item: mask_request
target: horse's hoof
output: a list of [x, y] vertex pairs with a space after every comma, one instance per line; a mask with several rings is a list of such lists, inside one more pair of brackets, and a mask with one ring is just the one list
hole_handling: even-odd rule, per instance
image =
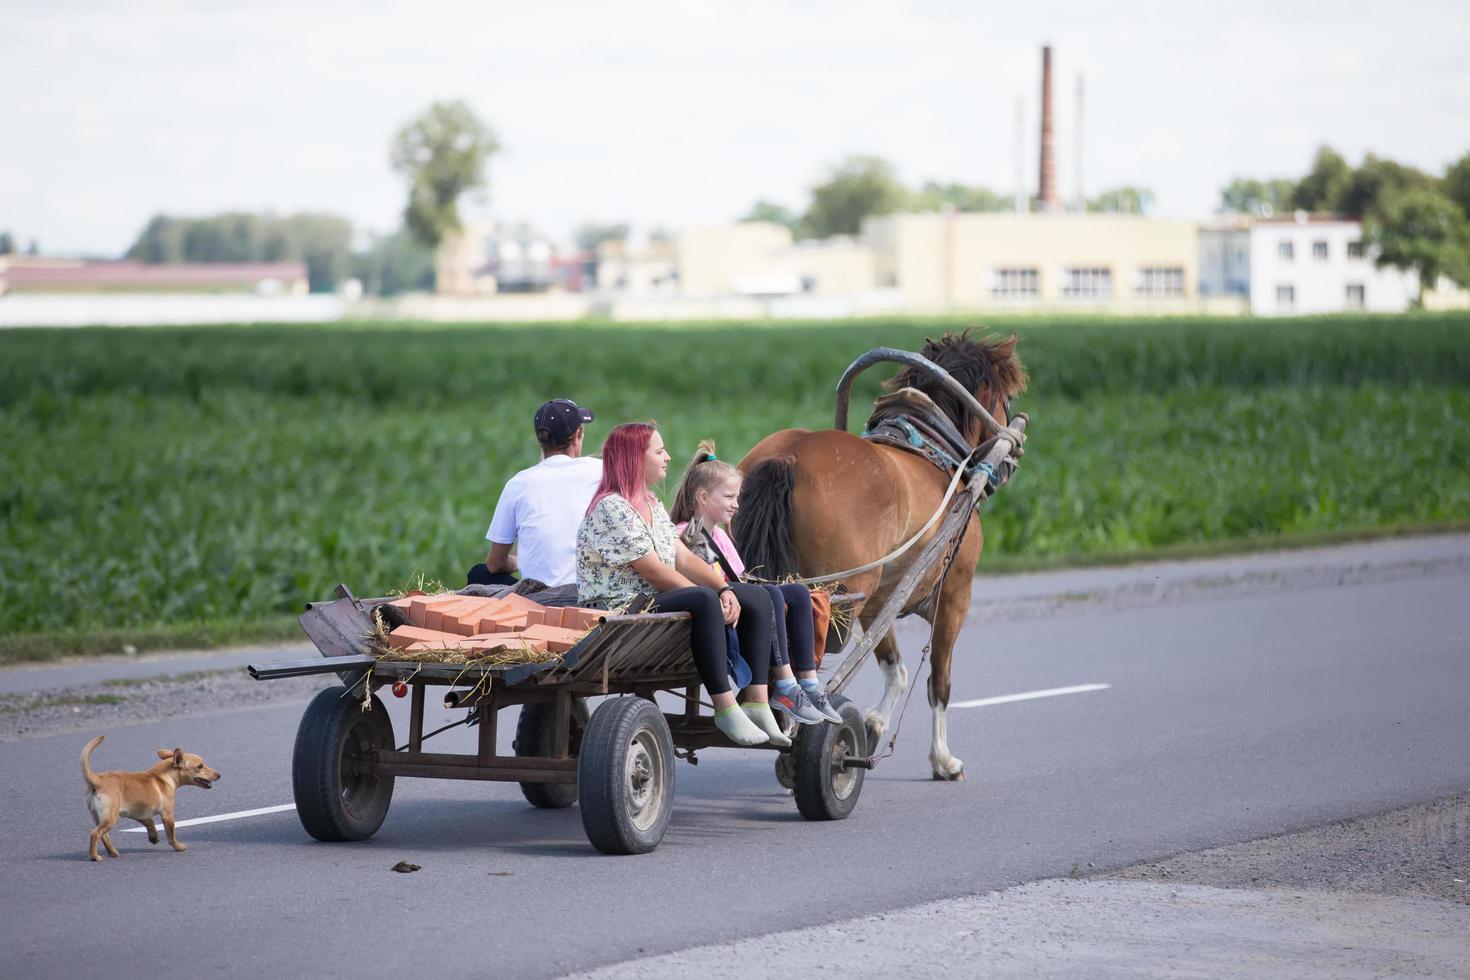
[[865, 730], [867, 738], [868, 747], [870, 751], [876, 751], [885, 731], [885, 726], [874, 719], [870, 718], [865, 720]]
[[955, 759], [951, 764], [952, 769], [942, 770], [938, 768], [934, 769], [932, 777], [933, 781], [958, 782], [964, 781], [965, 777], [962, 763]]

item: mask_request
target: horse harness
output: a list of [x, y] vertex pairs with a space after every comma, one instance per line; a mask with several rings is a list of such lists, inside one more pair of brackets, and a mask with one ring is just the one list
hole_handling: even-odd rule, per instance
[[[975, 449], [931, 399], [918, 389], [906, 386], [878, 400], [861, 436], [865, 440], [894, 447], [924, 458], [949, 477], [963, 467], [963, 482], [968, 484], [981, 472], [992, 482], [996, 475], [992, 467], [982, 459], [975, 459]], [[980, 498], [987, 496], [983, 489]]]

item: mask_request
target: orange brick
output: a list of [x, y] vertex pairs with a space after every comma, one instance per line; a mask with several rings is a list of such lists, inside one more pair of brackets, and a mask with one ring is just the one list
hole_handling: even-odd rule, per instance
[[560, 614], [560, 620], [559, 625], [563, 628], [585, 632], [598, 625], [599, 621], [609, 614], [603, 610], [574, 607], [564, 607], [559, 610]]
[[522, 611], [502, 609], [481, 615], [477, 631], [483, 633], [521, 630], [527, 626], [541, 624], [544, 616], [544, 609]]
[[425, 618], [425, 627], [450, 632], [458, 614], [468, 610], [471, 605], [476, 605], [483, 600], [473, 597], [459, 596], [457, 602], [443, 604], [429, 608]]
[[440, 609], [446, 605], [459, 602], [466, 598], [455, 593], [443, 593], [431, 596], [416, 596], [408, 598], [408, 618], [411, 625], [429, 629], [427, 618], [430, 611], [436, 609]]
[[457, 639], [453, 636], [437, 631], [408, 625], [396, 627], [389, 635], [389, 646], [394, 649], [408, 649], [418, 643], [434, 643]]
[[474, 601], [462, 605], [448, 606], [442, 611], [440, 628], [445, 631], [467, 636], [478, 632], [478, 625], [484, 612], [494, 600], [476, 597]]
[[501, 632], [499, 633], [480, 634], [467, 639], [476, 649], [485, 652], [504, 649], [508, 650], [527, 649], [540, 652], [549, 649], [545, 639], [529, 637], [524, 632]]
[[571, 649], [581, 639], [582, 635], [579, 631], [541, 624], [528, 627], [521, 635], [525, 638], [532, 640], [544, 641], [549, 650], [556, 653], [564, 653]]

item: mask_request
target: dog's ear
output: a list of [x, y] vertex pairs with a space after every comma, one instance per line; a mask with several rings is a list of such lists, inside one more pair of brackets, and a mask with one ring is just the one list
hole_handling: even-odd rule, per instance
[[172, 753], [173, 766], [182, 768], [184, 764], [184, 754], [181, 748], [176, 747]]
[[171, 750], [161, 748], [157, 750], [157, 757], [164, 760], [171, 760], [174, 754]]

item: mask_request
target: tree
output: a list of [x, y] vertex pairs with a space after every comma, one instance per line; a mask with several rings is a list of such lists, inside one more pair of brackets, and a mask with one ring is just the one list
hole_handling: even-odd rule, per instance
[[15, 241], [10, 231], [0, 232], [0, 255], [14, 254], [16, 251]]
[[795, 231], [799, 223], [799, 217], [792, 211], [783, 205], [763, 199], [755, 201], [745, 216], [737, 220], [743, 223], [748, 222], [767, 222], [784, 226]]
[[915, 211], [935, 211], [950, 207], [957, 211], [970, 213], [1010, 211], [1013, 204], [1011, 197], [997, 193], [985, 187], [954, 182], [942, 183], [930, 180], [924, 183], [919, 190], [910, 195], [909, 206]]
[[457, 100], [449, 102], [437, 102], [399, 130], [392, 143], [391, 160], [393, 168], [409, 180], [409, 195], [404, 214], [405, 224], [426, 246], [436, 247], [445, 235], [462, 228], [457, 203], [465, 192], [484, 186], [486, 162], [501, 148], [494, 132], [476, 117], [466, 102]]
[[405, 292], [433, 290], [434, 284], [434, 253], [406, 229], [402, 228], [390, 235], [375, 237], [369, 248], [351, 256], [351, 273], [362, 282], [367, 294], [389, 296]]
[[1263, 180], [1236, 177], [1221, 192], [1221, 211], [1255, 215], [1265, 215], [1289, 209], [1297, 186], [1293, 181], [1283, 178]]
[[610, 241], [626, 241], [630, 233], [629, 223], [602, 223], [588, 222], [579, 226], [573, 235], [578, 248], [584, 251], [594, 251], [600, 244]]
[[802, 229], [813, 237], [824, 238], [839, 234], [854, 235], [859, 234], [864, 217], [891, 213], [903, 206], [908, 195], [896, 178], [890, 164], [880, 158], [854, 155], [848, 157], [832, 170], [827, 180], [812, 188], [812, 200], [801, 221]]
[[1323, 145], [1316, 152], [1311, 170], [1297, 185], [1291, 201], [1291, 207], [1308, 211], [1341, 212], [1354, 171], [1344, 158], [1330, 147]]
[[1438, 190], [1424, 187], [1393, 190], [1383, 198], [1365, 223], [1364, 239], [1375, 248], [1377, 265], [1417, 271], [1422, 292], [1433, 288], [1442, 274], [1463, 286], [1470, 286], [1470, 221], [1459, 206]]
[[1413, 189], [1435, 190], [1439, 184], [1436, 178], [1415, 168], [1368, 154], [1360, 167], [1353, 171], [1342, 198], [1334, 210], [1347, 215], [1368, 216], [1378, 211], [1391, 199], [1401, 197], [1403, 192]]
[[1441, 182], [1443, 193], [1460, 206], [1466, 217], [1470, 219], [1470, 153], [1468, 153], [1448, 167]]
[[234, 212], [196, 218], [176, 218], [161, 214], [152, 217], [124, 257], [149, 263], [285, 261], [305, 261], [307, 268], [312, 291], [332, 291], [346, 276], [351, 255], [352, 224], [339, 216], [320, 213], [301, 213], [282, 218], [275, 215]]
[[33, 237], [28, 246], [26, 254], [30, 256], [39, 256], [41, 253], [41, 248], [38, 240]]
[[1153, 203], [1152, 190], [1131, 186], [1124, 186], [1105, 191], [1087, 202], [1086, 210], [1090, 212], [1124, 213], [1145, 215]]

